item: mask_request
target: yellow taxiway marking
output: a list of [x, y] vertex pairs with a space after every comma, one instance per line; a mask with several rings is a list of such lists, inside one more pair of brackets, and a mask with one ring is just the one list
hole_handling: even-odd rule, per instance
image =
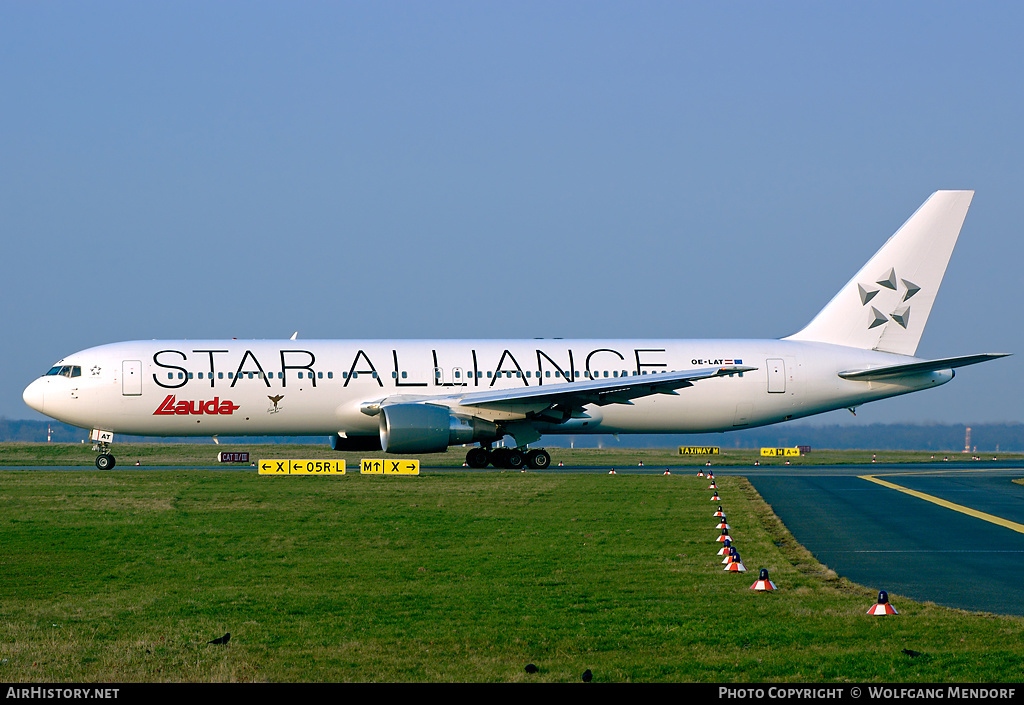
[[858, 478], [892, 489], [905, 493], [918, 498], [961, 513], [1008, 528], [1019, 533], [1024, 533], [1024, 525], [941, 499], [937, 497], [903, 487], [871, 475], [863, 475]]

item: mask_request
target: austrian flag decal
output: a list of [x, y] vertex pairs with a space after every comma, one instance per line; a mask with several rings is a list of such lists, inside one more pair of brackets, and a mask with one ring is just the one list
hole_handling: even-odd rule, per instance
[[216, 397], [209, 401], [184, 401], [176, 402], [176, 398], [173, 394], [166, 397], [154, 413], [156, 415], [230, 415], [241, 407], [228, 400], [221, 401]]

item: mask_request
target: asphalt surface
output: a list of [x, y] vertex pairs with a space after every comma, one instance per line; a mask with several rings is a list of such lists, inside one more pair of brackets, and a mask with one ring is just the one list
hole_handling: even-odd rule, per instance
[[[1010, 480], [1024, 477], [1024, 468], [987, 463], [876, 466], [750, 469], [734, 473], [745, 475], [799, 542], [823, 564], [856, 583], [897, 595], [967, 610], [1024, 616], [1024, 487]], [[926, 499], [861, 478], [868, 475], [932, 498]], [[938, 505], [935, 500], [951, 503], [956, 507]], [[968, 510], [990, 516], [972, 516]]]

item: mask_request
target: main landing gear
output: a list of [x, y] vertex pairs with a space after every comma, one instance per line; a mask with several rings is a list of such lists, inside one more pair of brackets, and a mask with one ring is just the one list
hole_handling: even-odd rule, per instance
[[549, 453], [543, 449], [523, 450], [515, 448], [502, 448], [492, 449], [484, 447], [474, 447], [467, 452], [466, 464], [473, 468], [484, 468], [491, 464], [498, 468], [515, 469], [526, 467], [533, 469], [545, 469], [550, 465], [551, 459]]

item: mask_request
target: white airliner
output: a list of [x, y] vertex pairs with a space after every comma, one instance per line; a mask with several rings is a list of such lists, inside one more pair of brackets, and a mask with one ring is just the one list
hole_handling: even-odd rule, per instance
[[[991, 353], [932, 360], [914, 356], [974, 192], [940, 191], [933, 194], [803, 330], [780, 340], [423, 340], [139, 341], [102, 345], [67, 356], [26, 388], [23, 399], [30, 407], [56, 419], [91, 431], [101, 470], [115, 466], [109, 447], [114, 434], [172, 436], [263, 435], [329, 435], [336, 450], [383, 450], [390, 453], [431, 453], [456, 445], [478, 444], [467, 453], [467, 465], [545, 468], [552, 461], [546, 450], [526, 447], [546, 434], [669, 433], [719, 432], [767, 425], [942, 385], [954, 377], [953, 369], [1003, 356]], [[516, 447], [492, 447], [507, 435]]]

